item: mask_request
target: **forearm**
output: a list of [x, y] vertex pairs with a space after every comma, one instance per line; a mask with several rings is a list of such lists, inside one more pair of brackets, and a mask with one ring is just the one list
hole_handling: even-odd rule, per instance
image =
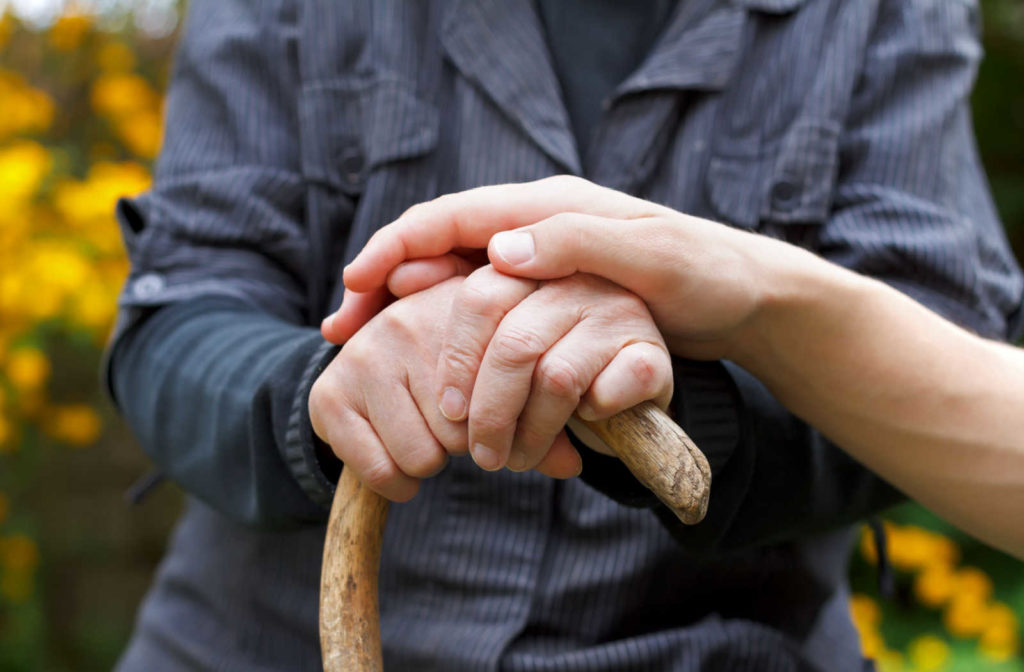
[[734, 359], [761, 379], [782, 402], [856, 458], [909, 495], [992, 544], [1019, 555], [1024, 554], [1024, 530], [1010, 523], [1024, 506], [1024, 448], [1018, 438], [1024, 434], [1024, 356], [1012, 348], [974, 336], [885, 285], [842, 270], [804, 252], [792, 249], [772, 257], [775, 267], [764, 272], [770, 288], [766, 304], [738, 338]]
[[327, 493], [330, 487], [318, 469], [307, 419], [295, 417], [305, 406], [302, 389], [310, 367], [316, 364], [324, 345], [316, 331], [287, 324], [235, 299], [200, 298], [189, 302], [164, 306], [120, 337], [111, 355], [112, 386], [120, 408], [144, 449], [171, 478], [221, 512], [241, 522], [276, 525], [321, 520], [326, 508], [314, 501], [317, 488]]

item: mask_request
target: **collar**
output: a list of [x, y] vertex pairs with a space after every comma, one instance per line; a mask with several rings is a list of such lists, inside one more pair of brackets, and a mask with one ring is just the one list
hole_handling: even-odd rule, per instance
[[[531, 0], [452, 0], [441, 23], [441, 44], [455, 67], [482, 90], [532, 141], [565, 171], [581, 174], [581, 162], [540, 21]], [[614, 93], [615, 97], [655, 89], [715, 91], [723, 89], [731, 77], [743, 47], [743, 31], [748, 11], [783, 13], [793, 11], [809, 0], [681, 0], [666, 30], [641, 66]]]

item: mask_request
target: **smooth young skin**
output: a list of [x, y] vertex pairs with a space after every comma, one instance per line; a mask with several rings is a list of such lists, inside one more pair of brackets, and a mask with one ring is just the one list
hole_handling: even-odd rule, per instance
[[[673, 391], [670, 354], [642, 300], [605, 279], [585, 273], [548, 281], [514, 278], [486, 266], [465, 277], [452, 278], [391, 303], [344, 342], [344, 348], [313, 385], [309, 406], [314, 431], [373, 489], [392, 500], [407, 501], [417, 492], [418, 481], [442, 470], [449, 455], [465, 454], [468, 447], [478, 465], [489, 471], [507, 467], [519, 471], [533, 468], [552, 477], [567, 478], [579, 474], [581, 460], [562, 429], [581, 403], [615, 413], [650, 398], [666, 407]], [[458, 324], [447, 324], [449, 313], [464, 317]]]
[[1024, 559], [1024, 444], [1024, 351], [976, 337], [887, 286], [837, 267], [793, 246], [674, 212], [573, 178], [558, 177], [531, 183], [483, 188], [452, 195], [415, 207], [377, 234], [345, 272], [346, 286], [364, 293], [323, 323], [327, 337], [357, 329], [367, 300], [388, 284], [402, 296], [442, 278], [460, 263], [452, 250], [486, 246], [494, 268], [503, 273], [537, 279], [563, 277], [579, 272], [599, 274], [644, 298], [672, 353], [695, 358], [728, 357], [758, 376], [780, 400], [860, 461], [927, 506], [990, 544]]

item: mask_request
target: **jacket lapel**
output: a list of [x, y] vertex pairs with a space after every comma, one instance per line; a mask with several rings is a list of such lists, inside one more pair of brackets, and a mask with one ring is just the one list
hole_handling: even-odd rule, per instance
[[587, 154], [587, 173], [598, 182], [631, 192], [644, 183], [657, 164], [667, 136], [678, 121], [685, 99], [681, 94], [688, 92], [715, 92], [726, 89], [743, 54], [745, 29], [750, 12], [784, 13], [794, 10], [807, 0], [682, 0], [669, 24], [642, 65], [615, 90], [609, 111], [603, 118], [593, 144]]
[[530, 0], [453, 0], [441, 25], [441, 42], [452, 63], [469, 80], [473, 82], [542, 150], [564, 170], [577, 174], [581, 172], [579, 157], [541, 24]]
[[713, 91], [722, 89], [728, 81], [741, 51], [746, 9], [732, 3], [713, 0], [694, 0], [683, 3], [643, 64], [616, 89], [615, 97], [656, 89], [696, 90]]

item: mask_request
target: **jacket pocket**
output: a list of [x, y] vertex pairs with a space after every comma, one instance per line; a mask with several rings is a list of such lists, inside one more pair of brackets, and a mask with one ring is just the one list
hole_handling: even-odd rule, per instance
[[303, 86], [299, 106], [302, 169], [307, 180], [326, 184], [351, 196], [358, 196], [362, 191], [368, 175], [382, 165], [427, 154], [437, 145], [439, 117], [435, 106], [418, 97], [412, 84], [399, 78], [378, 76], [371, 78], [354, 78], [310, 83]]
[[725, 138], [719, 139], [714, 143], [707, 176], [707, 196], [713, 210], [725, 221], [734, 225], [754, 229], [763, 222], [812, 224], [825, 222], [830, 214], [838, 164], [839, 123], [832, 120], [812, 119], [797, 119], [776, 142], [764, 146], [758, 142], [744, 143]]

